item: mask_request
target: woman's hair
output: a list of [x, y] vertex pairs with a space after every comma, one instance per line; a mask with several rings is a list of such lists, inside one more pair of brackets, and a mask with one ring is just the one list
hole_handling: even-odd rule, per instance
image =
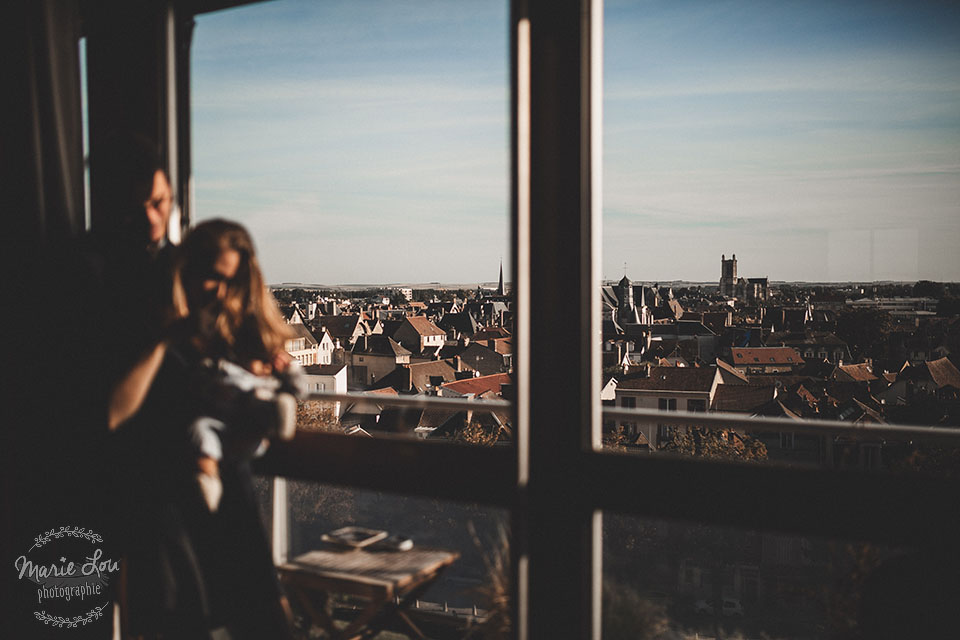
[[[197, 224], [188, 234], [176, 255], [173, 277], [173, 297], [175, 314], [182, 318], [189, 318], [194, 334], [191, 338], [194, 346], [204, 353], [211, 355], [231, 355], [243, 359], [261, 359], [268, 360], [284, 350], [284, 341], [292, 336], [283, 320], [274, 299], [264, 283], [251, 237], [243, 226], [220, 218]], [[229, 250], [237, 251], [240, 259], [236, 275], [227, 285], [227, 292], [215, 316], [204, 322], [198, 317], [203, 309], [191, 308], [191, 296], [195, 297], [202, 282], [212, 276], [214, 265], [222, 253]]]

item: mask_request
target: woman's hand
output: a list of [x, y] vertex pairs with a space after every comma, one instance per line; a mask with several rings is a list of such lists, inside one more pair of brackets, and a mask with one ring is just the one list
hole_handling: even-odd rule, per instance
[[285, 351], [281, 351], [275, 355], [272, 361], [273, 371], [282, 372], [286, 370], [292, 361], [292, 357]]

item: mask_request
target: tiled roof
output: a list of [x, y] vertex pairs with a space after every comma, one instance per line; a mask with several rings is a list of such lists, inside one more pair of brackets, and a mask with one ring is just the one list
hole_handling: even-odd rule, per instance
[[756, 348], [731, 348], [731, 358], [735, 366], [756, 365], [799, 365], [805, 362], [795, 348], [787, 347], [758, 347]]
[[497, 339], [510, 337], [511, 333], [502, 327], [486, 327], [479, 330], [473, 337], [473, 341], [480, 341], [490, 339]]
[[934, 361], [929, 361], [924, 363], [930, 374], [931, 379], [940, 387], [951, 386], [960, 390], [960, 372], [948, 358], [944, 357]]
[[409, 316], [405, 321], [410, 324], [413, 329], [422, 336], [441, 335], [446, 335], [444, 331], [438, 327], [425, 316]]
[[318, 318], [318, 322], [322, 328], [328, 331], [333, 338], [348, 338], [352, 337], [360, 320], [360, 315], [346, 315], [324, 316]]
[[384, 387], [386, 388], [375, 389], [367, 391], [365, 393], [389, 395], [399, 395], [396, 390], [390, 387]]
[[379, 355], [383, 355], [395, 357], [411, 355], [411, 352], [391, 338], [383, 335], [370, 335], [358, 340], [354, 346], [353, 353], [362, 354]]
[[403, 320], [381, 320], [382, 334], [386, 336], [392, 337], [396, 331], [404, 322]]
[[319, 343], [312, 333], [305, 325], [298, 323], [288, 325], [288, 328], [292, 330], [294, 337], [293, 339], [304, 338], [306, 346], [311, 347]]
[[809, 377], [801, 375], [748, 375], [749, 382], [754, 385], [771, 386], [779, 385], [783, 388], [789, 388], [808, 381]]
[[478, 328], [476, 321], [470, 312], [466, 311], [457, 313], [447, 313], [437, 322], [437, 326], [444, 329], [452, 329], [465, 334], [469, 337], [474, 335]]
[[[512, 338], [504, 338], [502, 339], [488, 341], [487, 346], [502, 355], [508, 355], [513, 353], [512, 345]], [[488, 344], [493, 341], [492, 345]]]
[[509, 384], [511, 381], [510, 375], [505, 373], [490, 375], [449, 382], [442, 385], [442, 389], [448, 389], [456, 393], [465, 395], [470, 394], [479, 396], [480, 394], [491, 391], [497, 395], [500, 395], [500, 388], [502, 384]]
[[348, 365], [345, 364], [331, 364], [327, 365], [308, 365], [303, 367], [304, 373], [310, 375], [335, 375]]
[[747, 377], [742, 373], [733, 367], [733, 366], [718, 358], [716, 362], [717, 367], [721, 370], [721, 374], [724, 375], [724, 381], [728, 384], [727, 380], [734, 378], [746, 383], [748, 382]]
[[[400, 392], [415, 391], [422, 394], [430, 385], [431, 377], [440, 377], [445, 382], [452, 382], [456, 380], [456, 367], [448, 360], [439, 360], [399, 366], [375, 383], [377, 388], [392, 387]], [[470, 366], [462, 365], [462, 370], [472, 370]]]
[[752, 413], [774, 399], [774, 387], [770, 386], [748, 385], [732, 385], [722, 384], [717, 387], [711, 407], [713, 411], [745, 413]]
[[707, 392], [710, 390], [715, 376], [716, 370], [712, 368], [674, 367], [662, 367], [652, 366], [648, 378], [644, 373], [628, 375], [619, 380], [618, 389], [629, 390], [672, 391]]
[[874, 374], [870, 365], [866, 363], [860, 363], [858, 364], [842, 365], [838, 366], [834, 374], [835, 379], [842, 381], [847, 380], [854, 382], [871, 382], [879, 378]]

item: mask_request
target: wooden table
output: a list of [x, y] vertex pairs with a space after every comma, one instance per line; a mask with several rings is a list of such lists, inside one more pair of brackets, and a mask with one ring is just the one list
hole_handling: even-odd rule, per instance
[[[444, 550], [417, 548], [406, 551], [368, 551], [360, 549], [344, 549], [331, 546], [327, 548], [308, 552], [278, 567], [280, 579], [305, 608], [314, 623], [325, 629], [331, 638], [338, 640], [371, 637], [393, 619], [397, 619], [417, 638], [426, 638], [409, 617], [405, 611], [437, 578], [442, 570], [460, 557], [458, 553]], [[336, 628], [331, 617], [326, 611], [326, 602], [332, 592], [355, 596], [366, 600], [367, 604], [347, 627], [341, 630]]]

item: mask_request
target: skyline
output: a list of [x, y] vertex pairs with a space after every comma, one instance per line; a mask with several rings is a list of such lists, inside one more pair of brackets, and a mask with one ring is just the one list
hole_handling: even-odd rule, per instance
[[[824, 3], [632, 3], [607, 1], [605, 13], [603, 279], [618, 279], [625, 262], [638, 279], [708, 281], [719, 277], [719, 255], [738, 253], [742, 275], [788, 281], [960, 280], [960, 43], [955, 41], [960, 12], [946, 3], [855, 3], [837, 7]], [[453, 282], [487, 281], [501, 255], [509, 275], [509, 87], [506, 3], [369, 2], [359, 12], [354, 2], [298, 3], [284, 0], [198, 16], [193, 48], [193, 147], [197, 219], [220, 216], [238, 219], [252, 229], [269, 282], [376, 282], [386, 278], [427, 284], [439, 274]]]

